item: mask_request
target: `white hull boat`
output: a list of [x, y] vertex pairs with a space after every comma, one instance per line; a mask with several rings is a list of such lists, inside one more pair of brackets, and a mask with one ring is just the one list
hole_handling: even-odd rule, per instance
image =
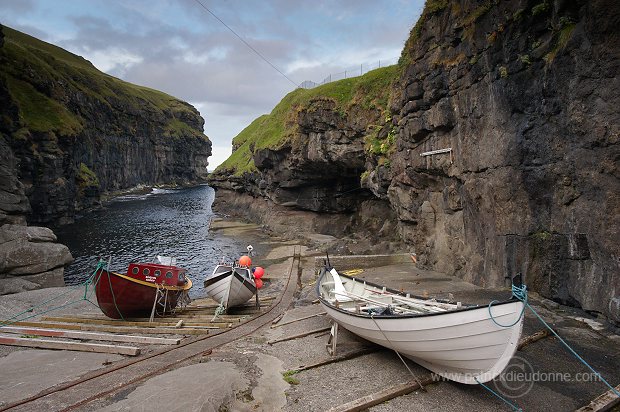
[[256, 293], [257, 288], [251, 270], [247, 267], [226, 264], [222, 263], [217, 265], [212, 274], [204, 282], [204, 287], [207, 295], [216, 301], [225, 309], [243, 304], [252, 298]]
[[475, 384], [490, 381], [502, 372], [516, 351], [522, 330], [524, 303], [514, 298], [510, 300], [483, 306], [455, 304], [412, 296], [374, 284], [368, 283], [340, 274], [334, 269], [322, 271], [317, 284], [317, 292], [319, 300], [329, 316], [342, 327], [367, 340], [394, 350], [444, 378], [466, 384]]

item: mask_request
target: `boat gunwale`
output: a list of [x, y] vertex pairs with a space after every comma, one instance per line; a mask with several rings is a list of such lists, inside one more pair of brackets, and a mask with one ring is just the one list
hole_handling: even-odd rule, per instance
[[[331, 303], [321, 295], [320, 287], [322, 283], [323, 278], [328, 271], [326, 267], [320, 270], [322, 271], [316, 283], [316, 291], [319, 301], [330, 308], [347, 315], [369, 319], [391, 319], [412, 318], [425, 317], [450, 314], [498, 306], [520, 302], [514, 295], [509, 300], [497, 301], [493, 301], [488, 305], [478, 305], [466, 306], [441, 312], [394, 314], [369, 314], [352, 312], [336, 306]], [[365, 284], [379, 288], [385, 288], [385, 290], [402, 297], [406, 297], [405, 293], [388, 287], [364, 280]], [[429, 301], [429, 299], [416, 295], [410, 294], [410, 297]], [[344, 277], [350, 280], [356, 280], [352, 277], [338, 272], [339, 276]], [[444, 299], [435, 301], [439, 303], [450, 303]]]
[[181, 286], [167, 285], [158, 283], [142, 281], [143, 280], [133, 278], [127, 275], [104, 269], [101, 270], [111, 274], [140, 285], [150, 287], [156, 289], [162, 289], [174, 291], [183, 291], [191, 289], [193, 285], [192, 279], [186, 276], [187, 281], [185, 285]]

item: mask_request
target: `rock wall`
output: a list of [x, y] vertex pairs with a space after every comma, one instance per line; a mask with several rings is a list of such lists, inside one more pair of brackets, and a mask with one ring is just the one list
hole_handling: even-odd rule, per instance
[[[422, 263], [483, 285], [500, 286], [517, 273], [524, 273], [529, 287], [552, 299], [608, 315], [619, 322], [620, 266], [617, 255], [620, 223], [619, 137], [620, 121], [617, 68], [620, 64], [619, 8], [610, 1], [576, 2], [460, 2], [449, 3], [444, 10], [426, 14], [423, 28], [402, 54], [410, 63], [399, 80], [392, 106], [398, 138], [390, 172], [383, 180], [388, 187], [387, 196], [400, 221], [401, 234], [408, 243], [415, 245]], [[424, 152], [451, 148], [449, 153], [421, 156]]]
[[0, 295], [47, 287], [64, 286], [64, 267], [73, 261], [71, 254], [66, 246], [56, 243], [56, 237], [50, 229], [42, 227], [26, 227], [26, 215], [30, 210], [30, 206], [22, 185], [16, 177], [16, 160], [4, 137], [0, 135]]
[[[239, 175], [215, 174], [212, 184], [267, 198], [277, 203], [315, 212], [359, 213], [370, 194], [393, 210], [383, 220], [395, 226], [402, 240], [418, 253], [419, 264], [489, 287], [506, 286], [514, 274], [523, 273], [529, 288], [549, 298], [607, 316], [611, 321], [620, 322], [620, 263], [617, 246], [620, 239], [620, 165], [619, 125], [620, 9], [612, 0], [580, 1], [481, 1], [464, 0], [428, 2], [403, 51], [399, 73], [394, 82], [387, 116], [381, 111], [363, 111], [358, 104], [332, 111], [327, 99], [315, 98], [307, 108], [290, 111], [289, 139], [277, 149], [253, 150], [253, 160], [257, 170]], [[374, 139], [380, 143], [380, 150], [368, 150], [368, 142]], [[344, 199], [333, 198], [335, 193], [351, 196]]]

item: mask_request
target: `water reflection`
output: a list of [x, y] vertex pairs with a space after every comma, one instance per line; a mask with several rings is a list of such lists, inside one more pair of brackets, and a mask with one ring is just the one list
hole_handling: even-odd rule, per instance
[[111, 257], [111, 269], [125, 274], [128, 263], [136, 261], [149, 262], [155, 261], [156, 255], [162, 255], [176, 257], [178, 265], [187, 269], [194, 282], [190, 296], [195, 297], [204, 296], [203, 281], [221, 259], [234, 260], [245, 250], [245, 245], [234, 239], [209, 234], [208, 225], [213, 213], [211, 207], [215, 194], [214, 190], [206, 185], [191, 188], [174, 190], [168, 189], [154, 189], [151, 193], [144, 195], [130, 195], [117, 198], [104, 209], [93, 212], [79, 219], [75, 223], [54, 229], [60, 242], [68, 246], [75, 260], [65, 271], [65, 282], [69, 285], [80, 283], [90, 275], [99, 257], [107, 259]]

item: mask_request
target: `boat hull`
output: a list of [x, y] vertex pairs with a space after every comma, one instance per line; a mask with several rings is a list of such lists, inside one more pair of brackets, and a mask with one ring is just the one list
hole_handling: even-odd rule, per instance
[[256, 292], [256, 286], [248, 268], [233, 267], [226, 265], [218, 265], [211, 276], [206, 279], [204, 283], [205, 292], [210, 297], [222, 305], [225, 309], [243, 304], [252, 298]]
[[158, 288], [167, 295], [155, 305], [156, 312], [160, 314], [169, 312], [175, 308], [182, 294], [186, 293], [192, 286], [191, 280], [187, 279], [187, 283], [183, 286], [167, 286], [143, 281], [103, 269], [99, 269], [95, 276], [95, 292], [99, 307], [106, 316], [117, 319], [151, 316]]
[[[492, 380], [503, 371], [516, 351], [523, 326], [523, 301], [513, 300], [491, 305], [492, 320], [487, 306], [466, 308], [430, 314], [404, 315], [373, 315], [353, 313], [336, 306], [319, 295], [319, 299], [327, 314], [337, 323], [349, 331], [365, 339], [396, 351], [444, 378], [466, 384], [475, 384]], [[493, 320], [503, 325], [512, 325], [505, 327], [498, 326]]]

